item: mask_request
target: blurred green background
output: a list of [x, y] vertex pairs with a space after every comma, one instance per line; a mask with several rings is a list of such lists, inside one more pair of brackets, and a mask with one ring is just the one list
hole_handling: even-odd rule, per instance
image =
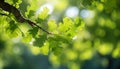
[[[42, 7], [46, 7], [50, 10], [49, 11], [50, 16], [49, 16], [48, 20], [53, 19], [54, 19], [58, 22], [63, 21], [61, 20], [65, 17], [75, 18], [78, 17], [82, 18], [84, 23], [85, 23], [85, 27], [81, 32], [80, 30], [80, 34], [75, 37], [75, 41], [71, 47], [67, 49], [63, 50], [60, 50], [63, 52], [59, 55], [55, 55], [50, 53], [48, 55], [44, 54], [41, 54], [41, 51], [46, 53], [46, 50], [42, 50], [42, 48], [34, 47], [22, 42], [17, 38], [13, 38], [11, 39], [6, 36], [7, 33], [3, 33], [4, 29], [4, 27], [3, 29], [4, 24], [2, 24], [4, 17], [0, 15], [0, 69], [120, 69], [120, 0], [21, 0], [16, 0], [21, 5], [17, 4], [19, 5], [19, 9], [25, 17], [30, 18], [28, 19], [34, 20], [34, 19], [37, 15], [44, 8]], [[6, 0], [7, 3], [14, 4], [11, 0]]]

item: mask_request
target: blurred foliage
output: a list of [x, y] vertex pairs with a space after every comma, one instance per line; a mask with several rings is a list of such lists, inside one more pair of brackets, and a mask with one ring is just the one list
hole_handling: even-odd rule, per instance
[[[7, 12], [0, 9], [0, 63], [0, 69], [120, 69], [120, 16], [120, 1], [118, 0], [48, 0], [4, 0], [8, 3], [14, 6], [20, 10], [24, 16], [25, 17], [36, 22], [37, 22], [37, 24], [43, 27], [54, 34], [47, 34], [40, 30], [36, 27], [32, 28], [27, 24], [23, 24], [19, 23], [15, 20], [13, 15], [12, 15]], [[76, 17], [70, 17], [66, 14], [69, 9], [67, 9], [72, 7], [76, 7], [79, 11]], [[72, 12], [67, 14], [70, 14], [77, 13], [78, 12]], [[7, 16], [2, 15], [2, 14], [6, 14]], [[52, 13], [49, 12], [52, 10]]]

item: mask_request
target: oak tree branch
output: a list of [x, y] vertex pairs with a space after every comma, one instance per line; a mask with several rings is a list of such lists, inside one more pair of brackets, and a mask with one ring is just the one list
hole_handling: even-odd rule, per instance
[[0, 0], [0, 8], [4, 9], [3, 10], [13, 14], [18, 22], [24, 23], [22, 22], [27, 22], [29, 25], [38, 27], [39, 29], [47, 33], [47, 34], [51, 34], [51, 33], [41, 27], [34, 22], [26, 18], [24, 18], [20, 11], [15, 7], [7, 3], [3, 0]]

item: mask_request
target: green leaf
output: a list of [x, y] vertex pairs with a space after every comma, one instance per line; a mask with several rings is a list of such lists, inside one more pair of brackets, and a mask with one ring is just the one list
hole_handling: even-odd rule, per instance
[[36, 36], [38, 32], [38, 28], [36, 27], [33, 28], [29, 30], [29, 34], [31, 34], [34, 38]]
[[52, 52], [56, 55], [60, 55], [62, 51], [63, 48], [59, 45], [61, 45], [60, 41], [56, 41], [53, 40], [49, 41], [49, 47]]
[[48, 37], [49, 45], [49, 46], [53, 53], [54, 52], [56, 54], [60, 54], [60, 51], [66, 46], [72, 46], [71, 42], [72, 44], [72, 40], [69, 38], [62, 36], [58, 35], [54, 35], [54, 37]]
[[4, 0], [7, 2], [10, 4], [11, 4], [17, 8], [19, 8], [19, 4], [22, 3], [22, 0]]
[[81, 20], [82, 22], [81, 18], [77, 17], [74, 19], [75, 23], [76, 28], [77, 27], [81, 25]]
[[37, 38], [35, 38], [35, 41], [33, 43], [34, 46], [42, 47], [44, 44], [47, 38], [47, 35], [43, 34], [45, 35], [41, 35]]
[[45, 42], [44, 46], [41, 47], [40, 50], [42, 54], [47, 55], [48, 55], [49, 51], [49, 42]]
[[56, 55], [60, 55], [62, 52], [63, 48], [61, 47], [56, 47], [52, 48], [53, 53]]
[[6, 30], [6, 31], [8, 34], [8, 36], [14, 38], [12, 37], [17, 37], [20, 33], [20, 32], [16, 24], [15, 25], [15, 21], [11, 20], [9, 23], [9, 25]]
[[82, 20], [81, 23], [77, 28], [76, 31], [78, 31], [78, 32], [84, 29], [85, 25], [85, 24]]
[[29, 2], [29, 6], [27, 6], [27, 12], [25, 12], [25, 16], [29, 18], [34, 19], [36, 18], [34, 14], [35, 14], [35, 13], [38, 9], [40, 6], [40, 4], [38, 4], [39, 0], [34, 1], [32, 0], [30, 1]]
[[30, 10], [28, 16], [27, 14], [28, 18], [30, 18], [35, 15], [35, 11], [34, 10]]
[[15, 21], [12, 20], [8, 23], [10, 23], [8, 29], [11, 30], [11, 33], [16, 30], [14, 29], [17, 29], [17, 26], [15, 25]]
[[23, 37], [22, 42], [27, 42], [27, 43], [32, 41], [32, 35], [31, 34], [27, 34], [27, 35]]
[[55, 40], [63, 43], [70, 44], [71, 44], [71, 39], [65, 36], [61, 35], [56, 35], [55, 38]]
[[40, 19], [45, 20], [48, 16], [49, 9], [46, 7], [45, 6], [41, 12], [40, 11], [39, 17]]
[[48, 22], [49, 30], [52, 31], [56, 30], [57, 26], [57, 25], [54, 20], [51, 20]]
[[73, 24], [73, 22], [70, 18], [66, 17], [63, 19], [63, 24], [61, 23], [59, 23], [59, 28], [58, 26], [59, 31], [64, 33], [65, 32], [72, 28]]

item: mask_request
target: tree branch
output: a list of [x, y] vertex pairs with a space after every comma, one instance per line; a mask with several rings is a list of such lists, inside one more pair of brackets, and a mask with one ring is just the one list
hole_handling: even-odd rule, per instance
[[49, 32], [38, 25], [34, 22], [30, 20], [23, 17], [23, 16], [17, 8], [5, 2], [3, 1], [5, 0], [0, 0], [0, 9], [1, 7], [4, 11], [8, 11], [8, 12], [13, 14], [18, 22], [24, 23], [22, 22], [27, 22], [29, 25], [38, 27], [39, 29], [47, 33], [48, 34], [53, 34]]

